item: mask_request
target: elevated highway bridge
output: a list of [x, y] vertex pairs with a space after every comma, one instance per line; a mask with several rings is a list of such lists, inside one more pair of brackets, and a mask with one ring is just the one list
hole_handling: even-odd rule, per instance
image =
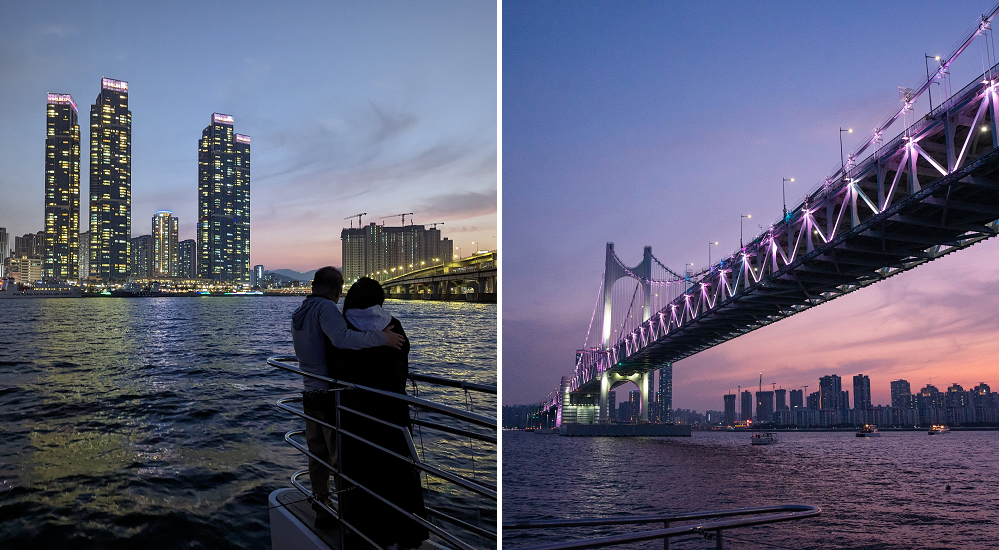
[[497, 252], [483, 252], [455, 261], [438, 264], [408, 272], [400, 276], [382, 281], [382, 285], [387, 297], [397, 299], [454, 300], [463, 301], [496, 302], [498, 263], [499, 256]]

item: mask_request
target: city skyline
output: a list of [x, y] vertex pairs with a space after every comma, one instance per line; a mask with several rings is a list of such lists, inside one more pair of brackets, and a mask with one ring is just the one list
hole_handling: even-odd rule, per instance
[[[197, 215], [197, 141], [208, 112], [232, 113], [243, 133], [254, 136], [252, 263], [302, 270], [341, 263], [339, 233], [349, 215], [367, 210], [376, 218], [402, 211], [415, 212], [415, 223], [443, 223], [460, 248], [472, 248], [472, 241], [496, 248], [497, 175], [496, 14], [495, 7], [444, 2], [426, 7], [381, 5], [357, 6], [303, 5], [299, 11], [266, 6], [234, 12], [223, 4], [200, 8], [196, 18], [184, 4], [156, 8], [127, 6], [118, 11], [115, 28], [99, 33], [87, 32], [101, 22], [98, 11], [70, 4], [59, 10], [34, 10], [29, 6], [5, 5], [0, 11], [0, 42], [9, 54], [0, 88], [0, 112], [8, 122], [1, 131], [0, 187], [10, 199], [0, 206], [0, 223], [13, 235], [43, 229], [43, 95], [49, 90], [88, 98], [96, 77], [107, 76], [129, 82], [129, 107], [135, 117], [132, 132], [132, 211], [142, 219], [158, 210], [172, 210], [181, 221], [179, 240], [194, 238]], [[202, 21], [218, 21], [227, 31], [203, 36]], [[83, 170], [88, 170], [89, 151], [83, 151]], [[87, 144], [89, 128], [83, 127], [81, 138]], [[302, 244], [288, 248], [289, 239]], [[79, 231], [90, 229], [85, 219]], [[205, 47], [216, 53], [204, 57]]]
[[[865, 135], [899, 107], [899, 87], [918, 88], [925, 79], [925, 55], [947, 55], [989, 6], [967, 1], [942, 12], [929, 5], [800, 5], [780, 4], [731, 6], [721, 20], [715, 5], [556, 5], [504, 2], [505, 240], [518, 244], [505, 252], [505, 282], [519, 291], [504, 298], [504, 404], [543, 400], [574, 369], [574, 352], [584, 344], [602, 277], [606, 242], [612, 242], [624, 265], [637, 265], [645, 245], [675, 272], [697, 271], [739, 249], [741, 224], [745, 242], [782, 218], [784, 200], [790, 210], [841, 166], [839, 139], [848, 155]], [[718, 409], [717, 396], [741, 385], [756, 387], [759, 371], [793, 386], [811, 384], [830, 372], [865, 372], [871, 379], [873, 401], [887, 402], [890, 379], [924, 380], [946, 372], [964, 387], [995, 378], [998, 359], [997, 242], [995, 238], [696, 354], [673, 365], [674, 408]], [[931, 87], [933, 105], [979, 77], [988, 60], [982, 37], [951, 66], [950, 84]], [[914, 105], [916, 119], [928, 113], [926, 93]], [[914, 37], [908, 29], [926, 29]]]

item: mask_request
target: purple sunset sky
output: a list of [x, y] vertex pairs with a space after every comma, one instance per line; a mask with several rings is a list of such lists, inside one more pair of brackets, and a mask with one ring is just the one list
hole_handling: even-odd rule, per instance
[[[752, 236], [782, 216], [782, 177], [796, 178], [786, 189], [790, 208], [839, 164], [838, 128], [856, 129], [843, 140], [845, 153], [899, 105], [898, 86], [917, 88], [924, 78], [924, 55], [946, 55], [991, 5], [977, 0], [951, 3], [914, 2], [620, 3], [525, 2], [508, 0], [503, 3], [503, 269], [502, 384], [504, 405], [541, 401], [573, 368], [574, 352], [584, 341], [602, 276], [605, 242], [612, 242], [625, 264], [638, 264], [644, 245], [651, 245], [655, 256], [678, 272], [690, 261], [699, 269], [708, 264], [708, 241], [720, 241], [711, 254], [716, 260], [738, 248], [740, 214], [753, 214], [746, 233]], [[930, 381], [943, 391], [951, 384], [998, 386], [998, 242], [993, 239], [675, 363], [672, 406], [700, 410], [723, 408], [722, 394], [758, 383], [758, 373], [787, 389], [808, 385], [815, 392], [820, 376], [839, 373], [853, 400], [852, 375], [868, 374], [874, 403], [888, 404], [890, 379], [907, 378], [916, 392]], [[985, 41], [981, 36], [951, 68], [953, 92], [982, 73]], [[926, 94], [916, 103], [916, 117], [928, 110]], [[944, 93], [936, 85], [931, 89], [936, 106]], [[618, 388], [619, 399], [633, 385]]]
[[377, 218], [412, 211], [414, 224], [446, 223], [440, 229], [467, 256], [473, 247], [495, 249], [497, 229], [497, 6], [491, 2], [428, 1], [424, 2], [166, 2], [0, 2], [0, 209], [0, 225], [15, 235], [43, 230], [46, 92], [71, 93], [79, 107], [81, 131], [81, 231], [88, 229], [89, 113], [103, 76], [128, 81], [132, 118], [132, 236], [150, 233], [153, 212], [166, 208], [179, 218], [181, 239], [194, 238], [197, 207], [197, 145], [214, 112], [233, 115], [235, 132], [251, 135], [251, 262], [270, 269], [287, 268], [303, 271], [341, 263], [340, 230], [352, 223], [343, 218], [367, 211], [364, 221], [399, 225], [400, 217]]

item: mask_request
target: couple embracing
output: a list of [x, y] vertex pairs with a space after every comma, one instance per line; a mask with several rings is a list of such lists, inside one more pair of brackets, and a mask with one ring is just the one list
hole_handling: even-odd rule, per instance
[[[339, 447], [337, 432], [310, 420], [306, 421], [306, 438], [309, 452], [335, 467], [340, 466], [343, 479], [336, 479], [337, 502], [345, 521], [381, 547], [416, 548], [428, 537], [428, 530], [370, 493], [408, 512], [425, 517], [419, 473], [411, 463], [378, 449], [375, 445], [405, 457], [410, 455], [410, 447], [402, 430], [411, 428], [408, 404], [403, 401], [358, 388], [332, 391], [328, 382], [304, 377], [303, 407], [305, 414], [336, 427], [339, 401], [340, 430]], [[408, 372], [408, 342], [400, 322], [383, 309], [384, 293], [379, 283], [366, 277], [355, 282], [345, 297], [342, 315], [337, 306], [343, 286], [342, 274], [334, 267], [323, 267], [315, 273], [311, 293], [292, 316], [292, 334], [296, 354], [301, 370], [352, 384], [404, 395]], [[317, 459], [309, 458], [310, 483], [316, 500], [330, 505], [330, 472]], [[329, 522], [330, 517], [315, 504], [318, 515], [317, 523]]]

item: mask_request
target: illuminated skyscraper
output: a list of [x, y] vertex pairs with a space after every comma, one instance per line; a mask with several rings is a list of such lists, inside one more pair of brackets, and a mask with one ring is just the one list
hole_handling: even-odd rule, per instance
[[453, 243], [450, 239], [441, 237], [441, 231], [435, 227], [428, 229], [423, 225], [387, 226], [370, 223], [369, 225], [357, 228], [344, 228], [341, 233], [342, 245], [343, 275], [348, 286], [361, 277], [367, 276], [379, 281], [397, 276], [395, 270], [401, 267], [405, 270], [418, 269], [438, 263], [445, 263], [452, 260]]
[[668, 363], [659, 369], [658, 391], [659, 397], [659, 418], [660, 422], [665, 423], [673, 422], [672, 411], [672, 364]]
[[90, 266], [89, 257], [90, 252], [89, 243], [90, 232], [84, 232], [79, 234], [79, 266], [78, 277], [81, 281], [85, 281], [89, 276], [89, 264]]
[[192, 238], [178, 243], [178, 271], [177, 276], [189, 279], [197, 277], [196, 261], [197, 257], [197, 244]]
[[130, 239], [130, 276], [140, 278], [146, 278], [152, 276], [152, 260], [153, 238], [150, 234], [141, 236]]
[[19, 257], [37, 259], [43, 259], [44, 255], [44, 248], [45, 234], [43, 230], [37, 233], [28, 233], [21, 236], [14, 236], [13, 257]]
[[90, 276], [101, 281], [121, 281], [129, 276], [129, 255], [131, 232], [131, 113], [128, 108], [128, 82], [102, 78], [102, 89], [91, 109], [90, 148]]
[[65, 280], [77, 280], [79, 273], [80, 179], [80, 132], [78, 122], [78, 108], [71, 95], [49, 93], [47, 97], [47, 125], [45, 159], [45, 238], [42, 277], [46, 279]]
[[233, 116], [214, 113], [211, 124], [203, 130], [203, 135], [199, 142], [199, 218], [197, 230], [198, 246], [197, 270], [200, 277], [223, 283], [250, 283], [250, 137], [233, 133]]
[[151, 277], [178, 277], [178, 219], [172, 216], [170, 211], [162, 210], [156, 212], [152, 219], [152, 262]]
[[5, 227], [0, 227], [0, 278], [5, 278], [7, 275], [7, 266], [10, 256], [10, 252], [9, 235]]

